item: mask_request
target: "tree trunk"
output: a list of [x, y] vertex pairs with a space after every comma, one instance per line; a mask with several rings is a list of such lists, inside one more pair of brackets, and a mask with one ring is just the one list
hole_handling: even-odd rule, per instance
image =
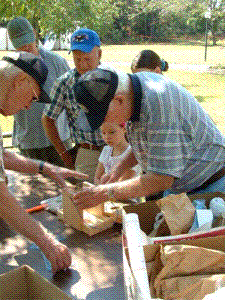
[[217, 40], [216, 35], [217, 29], [216, 31], [217, 27], [217, 24], [213, 19], [211, 29], [212, 36], [213, 46], [216, 46], [217, 44]]
[[34, 16], [31, 22], [32, 25], [35, 31], [36, 38], [37, 42], [40, 38], [40, 29], [39, 25], [38, 18]]
[[216, 36], [215, 33], [212, 33], [212, 36], [213, 46], [216, 46], [217, 44]]

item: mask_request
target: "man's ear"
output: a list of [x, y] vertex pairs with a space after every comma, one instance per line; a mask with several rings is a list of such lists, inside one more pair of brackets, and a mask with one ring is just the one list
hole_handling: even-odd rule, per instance
[[100, 48], [98, 50], [99, 60], [100, 62], [102, 55], [102, 49]]
[[126, 96], [121, 93], [119, 93], [116, 95], [115, 96], [112, 101], [116, 101], [114, 102], [116, 105], [120, 105], [120, 106], [124, 104], [125, 97]]
[[154, 72], [158, 74], [162, 74], [162, 70], [161, 69], [158, 65], [154, 70]]
[[16, 76], [14, 82], [15, 89], [21, 89], [24, 85], [24, 84], [28, 82], [27, 74], [25, 72], [21, 72], [17, 75]]

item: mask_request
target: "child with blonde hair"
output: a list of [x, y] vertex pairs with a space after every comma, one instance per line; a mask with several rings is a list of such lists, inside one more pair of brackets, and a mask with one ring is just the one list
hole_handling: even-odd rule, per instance
[[[99, 162], [96, 170], [94, 182], [96, 185], [106, 182], [114, 166], [120, 162], [123, 158], [130, 151], [131, 147], [127, 141], [125, 135], [125, 124], [120, 124], [108, 123], [106, 122], [102, 124], [101, 129], [102, 135], [104, 140], [107, 145], [103, 148], [99, 158]], [[134, 169], [130, 169], [120, 177], [119, 181], [129, 179], [137, 175], [139, 171], [139, 169], [136, 165]]]

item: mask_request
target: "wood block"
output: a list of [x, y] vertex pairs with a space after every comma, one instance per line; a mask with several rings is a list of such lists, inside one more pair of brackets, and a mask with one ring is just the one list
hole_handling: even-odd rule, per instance
[[[87, 211], [91, 214], [92, 214], [98, 217], [102, 217], [104, 213], [104, 203], [102, 203], [94, 207], [87, 209], [85, 210]], [[94, 185], [86, 181], [84, 181], [83, 184], [83, 188], [86, 187], [90, 187], [94, 186]]]
[[72, 199], [71, 201], [74, 191], [75, 193], [75, 188], [65, 188], [62, 190], [63, 208], [63, 214], [64, 222], [69, 225], [74, 227], [79, 230], [82, 230], [83, 222], [83, 211], [79, 210], [72, 202]]
[[104, 203], [104, 213], [102, 213], [106, 216], [113, 217], [115, 223], [122, 224], [122, 215], [123, 207], [133, 204], [131, 201], [126, 201], [126, 203], [122, 202], [114, 202], [108, 201]]
[[[76, 229], [84, 232], [91, 236], [97, 233], [107, 229], [111, 227], [114, 223], [113, 217], [103, 215], [104, 203], [97, 206], [93, 208], [84, 210], [79, 210], [72, 202], [72, 198], [73, 194], [77, 189], [73, 187], [74, 188], [69, 188], [65, 188], [62, 190], [63, 208], [63, 218], [65, 223], [70, 226]], [[62, 217], [61, 212], [58, 217]]]

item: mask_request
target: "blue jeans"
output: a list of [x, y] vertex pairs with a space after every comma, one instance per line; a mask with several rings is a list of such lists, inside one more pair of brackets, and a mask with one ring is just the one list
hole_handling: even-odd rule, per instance
[[[206, 188], [202, 189], [195, 193], [200, 193], [200, 194], [204, 193], [215, 192], [220, 192], [225, 193], [225, 176], [223, 176], [223, 177], [216, 181], [211, 184], [209, 184]], [[169, 189], [165, 191], [164, 191], [163, 195], [164, 197], [170, 194], [176, 194]]]

